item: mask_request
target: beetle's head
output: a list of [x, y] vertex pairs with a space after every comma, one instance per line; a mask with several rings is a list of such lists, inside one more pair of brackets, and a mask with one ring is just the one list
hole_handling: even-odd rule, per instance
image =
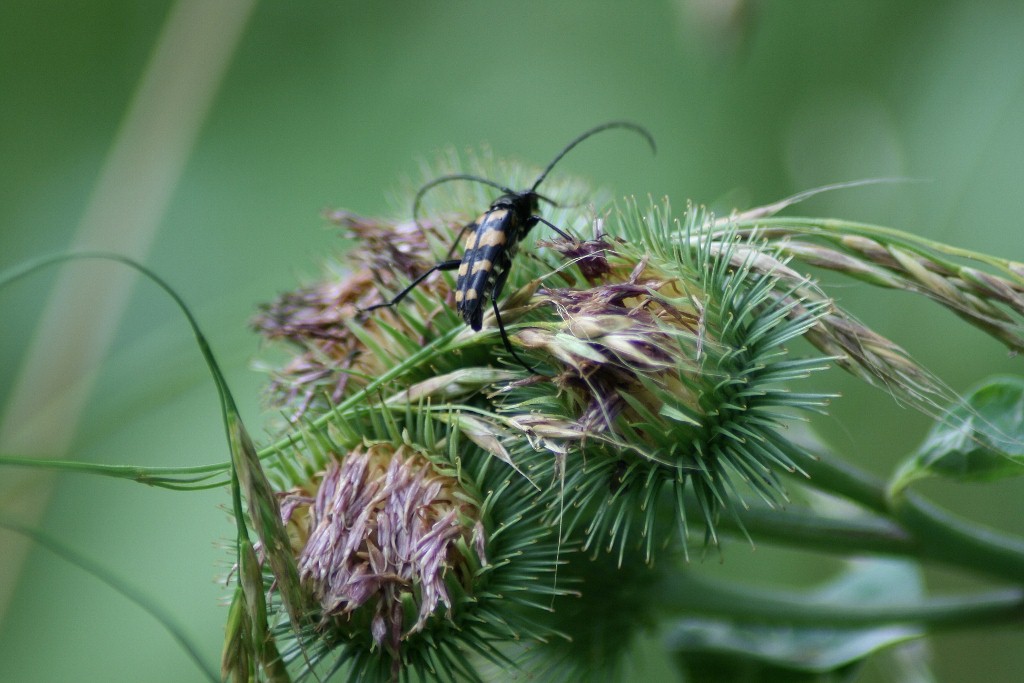
[[534, 191], [524, 191], [518, 195], [518, 200], [516, 209], [522, 222], [526, 222], [529, 217], [538, 213], [539, 207], [540, 195]]

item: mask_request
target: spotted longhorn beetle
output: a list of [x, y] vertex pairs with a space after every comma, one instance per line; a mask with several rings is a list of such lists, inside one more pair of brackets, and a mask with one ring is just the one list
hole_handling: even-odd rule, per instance
[[[504, 347], [528, 371], [533, 372], [534, 368], [521, 359], [511, 344], [501, 318], [497, 301], [503, 291], [518, 244], [537, 223], [543, 223], [568, 241], [572, 239], [568, 234], [538, 214], [540, 201], [557, 206], [556, 202], [536, 191], [556, 164], [571, 150], [584, 140], [607, 129], [622, 128], [633, 130], [645, 138], [652, 149], [656, 150], [654, 139], [646, 129], [631, 122], [613, 121], [589, 129], [567, 144], [547, 166], [529, 189], [518, 192], [486, 178], [464, 174], [447, 175], [432, 180], [418, 190], [413, 205], [413, 219], [419, 225], [417, 215], [422, 198], [431, 188], [453, 181], [472, 181], [493, 187], [503, 192], [479, 218], [463, 227], [445, 259], [417, 277], [390, 301], [367, 307], [365, 311], [396, 305], [434, 271], [458, 271], [455, 294], [456, 307], [466, 323], [475, 331], [480, 331], [486, 301], [489, 297]], [[463, 234], [470, 231], [461, 260], [450, 258]]]

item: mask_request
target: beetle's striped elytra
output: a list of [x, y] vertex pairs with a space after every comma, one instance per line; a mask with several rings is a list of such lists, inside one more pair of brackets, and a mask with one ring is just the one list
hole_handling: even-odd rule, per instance
[[[475, 331], [481, 330], [485, 304], [489, 299], [504, 348], [528, 371], [533, 372], [534, 368], [523, 360], [512, 346], [501, 318], [498, 301], [508, 277], [513, 257], [521, 240], [539, 223], [543, 223], [564, 238], [571, 241], [571, 236], [538, 214], [541, 201], [557, 206], [555, 202], [536, 191], [552, 169], [568, 152], [585, 139], [607, 129], [624, 128], [639, 133], [655, 151], [654, 137], [644, 128], [631, 122], [614, 121], [591, 128], [567, 144], [545, 168], [529, 189], [517, 192], [488, 179], [464, 174], [442, 176], [427, 183], [417, 192], [413, 207], [413, 219], [419, 224], [417, 214], [422, 199], [426, 192], [441, 184], [459, 180], [483, 183], [503, 192], [477, 220], [463, 227], [459, 235], [467, 232], [462, 259], [447, 258], [416, 278], [390, 301], [368, 307], [366, 311], [396, 305], [430, 274], [436, 271], [457, 271], [455, 297], [456, 309], [466, 323]], [[457, 239], [448, 252], [449, 258], [458, 243]]]

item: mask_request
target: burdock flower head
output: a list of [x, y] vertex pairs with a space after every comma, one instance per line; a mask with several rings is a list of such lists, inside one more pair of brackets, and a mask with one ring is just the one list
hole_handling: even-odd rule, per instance
[[[374, 643], [397, 656], [402, 638], [422, 630], [430, 616], [441, 604], [450, 618], [453, 601], [445, 582], [450, 572], [458, 581], [469, 583], [475, 570], [486, 563], [478, 509], [464, 495], [460, 501], [458, 479], [437, 473], [429, 461], [406, 446], [395, 449], [384, 443], [350, 452], [341, 462], [330, 461], [311, 502], [301, 495], [286, 506], [288, 521], [309, 518], [297, 526], [307, 534], [298, 559], [300, 577], [320, 606], [320, 629], [336, 628], [349, 634], [365, 627], [368, 620]], [[417, 606], [415, 623], [404, 623], [407, 605]], [[473, 548], [475, 557], [462, 555], [459, 549]], [[363, 607], [369, 619], [355, 614]]]
[[[768, 245], [731, 235], [710, 240], [700, 233], [709, 217], [693, 209], [680, 222], [666, 203], [642, 208], [632, 203], [613, 216], [616, 234], [581, 243], [550, 242], [578, 271], [588, 286], [541, 286], [533, 299], [549, 316], [517, 331], [516, 341], [543, 358], [553, 370], [551, 382], [525, 382], [508, 387], [498, 408], [538, 448], [556, 453], [563, 472], [563, 509], [588, 511], [572, 517], [569, 527], [583, 523], [589, 545], [604, 537], [623, 554], [633, 531], [639, 530], [648, 558], [665, 537], [658, 519], [674, 519], [685, 535], [688, 506], [704, 524], [706, 541], [714, 542], [719, 514], [733, 513], [750, 492], [773, 506], [786, 496], [779, 474], [798, 473], [798, 449], [785, 436], [786, 424], [803, 411], [822, 409], [827, 396], [792, 391], [791, 384], [826, 365], [820, 357], [792, 358], [786, 343], [808, 333], [828, 310], [827, 303], [802, 297], [795, 287], [811, 285], [786, 267], [785, 262]], [[672, 515], [655, 514], [668, 506]]]
[[[500, 645], [512, 638], [542, 639], [551, 633], [531, 617], [542, 595], [564, 594], [548, 576], [555, 573], [558, 545], [553, 529], [541, 523], [542, 512], [530, 507], [532, 484], [510, 469], [494, 467], [487, 453], [446, 424], [452, 420], [433, 421], [428, 411], [415, 415], [406, 404], [394, 413], [383, 405], [336, 418], [325, 432], [310, 426], [291, 440], [302, 443], [270, 466], [269, 473], [277, 491], [266, 498], [261, 486], [250, 487], [250, 511], [274, 510], [285, 543], [274, 548], [263, 542], [258, 550], [265, 557], [261, 593], [280, 612], [270, 633], [281, 656], [264, 654], [267, 672], [284, 662], [301, 663], [319, 676], [339, 670], [369, 680], [397, 680], [413, 675], [445, 679], [457, 678], [455, 672], [474, 670], [469, 656], [494, 663], [507, 661]], [[300, 600], [290, 596], [278, 578], [281, 547], [295, 573]], [[225, 670], [245, 671], [243, 647], [227, 649]]]
[[[382, 292], [394, 290], [431, 266], [431, 246], [441, 239], [435, 224], [417, 225], [411, 221], [400, 222], [362, 218], [346, 211], [331, 211], [326, 217], [361, 245], [352, 251], [347, 264], [327, 264], [334, 274], [316, 283], [282, 295], [275, 301], [261, 307], [252, 325], [268, 339], [288, 341], [297, 352], [281, 367], [273, 370], [269, 394], [274, 405], [290, 408], [293, 422], [311, 408], [321, 411], [339, 402], [348, 392], [352, 381], [358, 388], [363, 378], [376, 376], [386, 369], [390, 359], [374, 352], [366, 334], [381, 336], [377, 341], [387, 347], [399, 339], [414, 343], [424, 343], [423, 329], [409, 324], [412, 319], [385, 308], [372, 317], [361, 316], [361, 311], [384, 301]], [[409, 302], [410, 306], [427, 301], [441, 302], [449, 298], [448, 286], [443, 279], [434, 278], [422, 285], [422, 297]], [[425, 321], [437, 312], [428, 303], [421, 314]], [[365, 329], [353, 328], [360, 323]]]

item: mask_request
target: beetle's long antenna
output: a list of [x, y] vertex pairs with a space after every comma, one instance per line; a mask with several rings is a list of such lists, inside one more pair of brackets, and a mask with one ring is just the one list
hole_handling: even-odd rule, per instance
[[442, 176], [431, 181], [421, 187], [415, 196], [412, 215], [415, 223], [418, 228], [423, 229], [418, 220], [418, 213], [422, 198], [430, 189], [444, 183], [460, 180], [477, 182], [483, 184], [496, 188], [507, 194], [516, 194], [514, 191], [495, 182], [478, 176], [463, 174], [450, 175]]
[[643, 127], [629, 121], [613, 121], [595, 127], [583, 133], [569, 143], [547, 166], [530, 189], [531, 192], [535, 191], [555, 165], [571, 150], [581, 142], [595, 134], [611, 128], [625, 128], [633, 130], [645, 138], [656, 154], [656, 145], [652, 135]]

